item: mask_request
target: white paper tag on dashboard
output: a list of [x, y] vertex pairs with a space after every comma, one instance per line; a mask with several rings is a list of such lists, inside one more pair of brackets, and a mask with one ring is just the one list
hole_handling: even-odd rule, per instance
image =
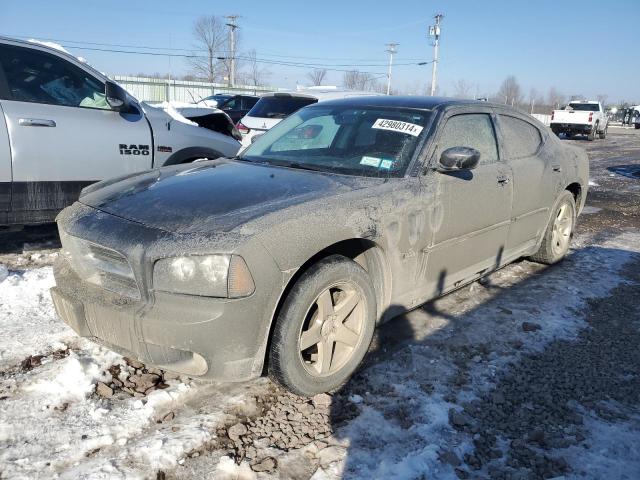
[[380, 129], [399, 132], [409, 134], [413, 136], [418, 136], [424, 128], [419, 125], [407, 122], [400, 121], [380, 118], [373, 123], [372, 128], [376, 129]]

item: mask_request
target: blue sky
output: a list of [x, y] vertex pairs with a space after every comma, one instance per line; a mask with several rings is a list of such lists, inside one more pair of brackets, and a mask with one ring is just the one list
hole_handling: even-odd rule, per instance
[[[566, 95], [581, 94], [591, 97], [607, 93], [609, 101], [640, 100], [640, 0], [586, 0], [404, 1], [386, 2], [364, 1], [250, 1], [236, 2], [208, 0], [155, 1], [149, 0], [70, 1], [66, 0], [1, 0], [0, 34], [72, 41], [190, 49], [193, 45], [192, 28], [194, 20], [204, 14], [241, 14], [241, 50], [256, 49], [258, 58], [273, 60], [287, 59], [308, 63], [354, 64], [374, 63], [382, 66], [358, 68], [385, 74], [385, 43], [399, 42], [396, 63], [432, 60], [432, 49], [425, 33], [434, 13], [443, 12], [439, 75], [440, 93], [454, 94], [454, 81], [463, 79], [472, 85], [472, 94], [489, 94], [496, 91], [504, 77], [512, 74], [517, 77], [526, 95], [532, 87], [544, 93], [553, 86]], [[110, 74], [153, 72], [180, 74], [189, 73], [185, 59], [91, 51], [76, 47], [69, 50], [85, 57], [97, 68]], [[394, 70], [394, 87], [405, 89], [429, 84], [431, 66], [399, 65]], [[306, 83], [305, 75], [309, 69], [270, 65], [270, 84], [287, 87]], [[325, 84], [341, 84], [342, 72], [330, 72]]]

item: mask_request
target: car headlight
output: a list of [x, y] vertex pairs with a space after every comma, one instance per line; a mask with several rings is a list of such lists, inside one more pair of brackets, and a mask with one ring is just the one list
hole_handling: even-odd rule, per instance
[[173, 293], [226, 298], [239, 298], [251, 295], [255, 289], [254, 281], [243, 258], [236, 255], [217, 255], [198, 255], [167, 258], [158, 260], [155, 264], [153, 272], [153, 281], [154, 289]]

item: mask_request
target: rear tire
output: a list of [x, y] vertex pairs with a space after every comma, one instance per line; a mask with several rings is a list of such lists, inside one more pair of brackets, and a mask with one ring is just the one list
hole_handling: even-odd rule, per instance
[[299, 278], [287, 296], [276, 320], [269, 355], [268, 373], [272, 379], [294, 393], [305, 396], [309, 396], [338, 389], [355, 371], [369, 348], [374, 333], [376, 314], [376, 298], [374, 288], [367, 272], [358, 263], [339, 255], [332, 255], [318, 262]]
[[594, 141], [596, 137], [598, 125], [596, 124], [593, 129], [587, 136], [587, 140], [590, 141]]
[[607, 134], [608, 126], [603, 130], [604, 131], [599, 132], [599, 138], [601, 139], [605, 139]]
[[564, 191], [560, 196], [555, 206], [538, 251], [529, 258], [534, 261], [546, 264], [553, 264], [558, 262], [565, 256], [568, 251], [576, 220], [576, 207], [575, 200], [572, 193], [568, 191]]

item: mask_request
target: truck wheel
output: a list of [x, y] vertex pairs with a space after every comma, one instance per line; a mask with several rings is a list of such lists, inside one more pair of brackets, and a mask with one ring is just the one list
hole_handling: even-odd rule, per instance
[[597, 131], [597, 124], [593, 129], [587, 136], [587, 140], [590, 141], [594, 141], [596, 137]]
[[575, 224], [576, 216], [576, 209], [575, 200], [572, 193], [565, 190], [559, 198], [548, 225], [538, 251], [531, 256], [531, 260], [541, 263], [548, 264], [558, 263], [567, 253]]
[[635, 125], [635, 129], [640, 129], [640, 124], [636, 123]]
[[289, 293], [277, 318], [271, 342], [268, 371], [271, 378], [289, 390], [299, 395], [310, 396], [338, 388], [353, 374], [364, 357], [370, 345], [375, 327], [376, 307], [375, 292], [367, 272], [358, 263], [339, 255], [333, 255], [320, 261], [301, 276]]
[[603, 131], [599, 132], [599, 138], [601, 139], [605, 139], [607, 134], [608, 126], [608, 124]]

